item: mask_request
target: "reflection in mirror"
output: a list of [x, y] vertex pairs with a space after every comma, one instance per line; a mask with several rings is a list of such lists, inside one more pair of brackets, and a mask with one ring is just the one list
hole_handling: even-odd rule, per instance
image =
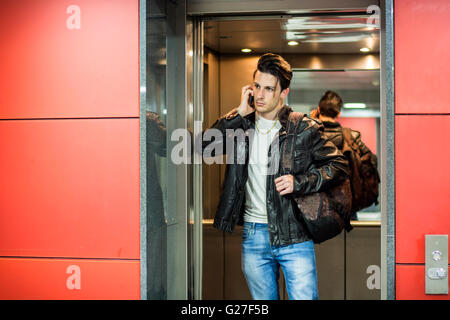
[[[336, 94], [335, 99], [341, 98], [342, 107], [339, 114], [335, 115], [332, 111], [334, 107], [329, 107], [328, 114], [326, 109], [320, 119], [324, 124], [326, 133], [336, 145], [342, 146], [342, 139], [336, 138], [337, 124], [359, 132], [362, 143], [375, 155], [379, 155], [380, 145], [380, 75], [379, 70], [295, 70], [293, 76], [289, 98], [289, 105], [293, 110], [309, 114], [313, 111], [317, 112], [320, 100], [328, 90]], [[353, 220], [362, 221], [381, 221], [380, 204], [374, 204], [359, 211], [354, 215]], [[334, 101], [331, 97], [329, 101], [324, 101], [332, 105]]]
[[146, 74], [147, 82], [146, 99], [147, 103], [146, 110], [146, 150], [147, 192], [146, 196], [147, 204], [147, 237], [146, 241], [147, 259], [147, 299], [154, 300], [167, 300], [167, 226], [166, 211], [167, 204], [166, 175], [167, 160], [166, 133], [166, 119], [167, 115], [166, 100], [166, 55], [167, 19], [165, 15], [165, 3], [161, 1], [149, 1], [147, 5], [147, 70]]

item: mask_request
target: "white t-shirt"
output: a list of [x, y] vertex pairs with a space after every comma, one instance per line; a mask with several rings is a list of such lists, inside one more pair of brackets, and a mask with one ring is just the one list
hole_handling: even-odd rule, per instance
[[268, 155], [269, 147], [273, 139], [277, 134], [281, 127], [279, 120], [268, 120], [257, 115], [256, 116], [256, 120], [257, 128], [255, 132], [250, 151], [248, 170], [248, 179], [245, 186], [245, 193], [246, 199], [245, 204], [244, 221], [248, 222], [267, 223], [266, 194], [267, 173], [268, 163]]

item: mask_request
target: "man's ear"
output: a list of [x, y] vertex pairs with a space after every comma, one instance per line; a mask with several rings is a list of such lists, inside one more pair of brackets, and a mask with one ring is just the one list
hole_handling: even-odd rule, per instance
[[282, 91], [281, 92], [280, 97], [283, 99], [285, 99], [288, 94], [290, 89], [288, 88], [287, 88]]

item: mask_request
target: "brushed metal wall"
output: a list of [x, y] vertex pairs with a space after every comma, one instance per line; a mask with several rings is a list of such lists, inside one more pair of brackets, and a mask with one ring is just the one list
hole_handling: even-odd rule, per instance
[[[333, 239], [316, 246], [316, 261], [318, 276], [319, 300], [379, 300], [381, 296], [379, 285], [381, 276], [379, 271], [380, 261], [380, 226], [375, 227], [356, 227], [348, 234], [343, 233]], [[250, 300], [251, 296], [241, 269], [241, 241], [242, 227], [237, 226], [233, 234], [225, 234], [213, 228], [211, 224], [204, 224], [203, 231], [204, 246], [203, 279], [203, 299], [228, 300]], [[285, 300], [289, 299], [284, 284], [284, 278], [281, 271], [279, 283], [281, 299]]]

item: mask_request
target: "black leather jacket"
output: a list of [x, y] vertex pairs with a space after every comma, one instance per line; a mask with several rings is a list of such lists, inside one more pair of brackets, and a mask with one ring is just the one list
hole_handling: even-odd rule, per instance
[[342, 127], [338, 122], [334, 122], [324, 121], [322, 123], [324, 127], [324, 132], [328, 139], [334, 143], [338, 148], [340, 150], [344, 149], [343, 148], [343, 136]]
[[[215, 146], [222, 152], [228, 151], [228, 163], [231, 156], [234, 160], [233, 164], [227, 164], [222, 194], [214, 221], [214, 227], [227, 232], [233, 232], [235, 225], [243, 225], [245, 198], [245, 186], [248, 176], [249, 146], [249, 131], [251, 133], [255, 127], [255, 113], [242, 117], [234, 110], [218, 119], [211, 128], [218, 129], [222, 134], [222, 138], [217, 140], [203, 142], [203, 149], [208, 146], [211, 148]], [[348, 164], [346, 159], [333, 143], [329, 141], [323, 133], [323, 125], [305, 115], [299, 125], [296, 139], [293, 163], [291, 174], [295, 177], [293, 194], [305, 194], [322, 191], [344, 180], [348, 175]], [[268, 226], [271, 245], [287, 245], [306, 241], [311, 239], [298, 208], [295, 204], [291, 194], [282, 196], [276, 191], [274, 179], [284, 174], [282, 167], [282, 150], [287, 133], [286, 129], [287, 121], [291, 108], [284, 106], [279, 113], [279, 119], [282, 127], [279, 131], [279, 147], [280, 153], [272, 152], [276, 138], [269, 149], [269, 166], [277, 162], [279, 166], [275, 174], [268, 174], [267, 179], [266, 197], [267, 201]], [[232, 138], [227, 129], [242, 129], [247, 135], [245, 140], [234, 144], [233, 150], [225, 150], [225, 141]], [[212, 156], [218, 155], [214, 152]]]
[[[339, 150], [343, 150], [344, 139], [342, 130], [343, 129], [339, 122], [322, 121], [324, 128], [324, 133], [330, 141], [331, 141], [336, 145]], [[361, 153], [360, 156], [362, 157], [368, 153], [371, 153], [371, 151], [364, 143], [361, 139], [361, 135], [359, 131], [351, 129], [351, 136], [358, 146]], [[376, 169], [377, 165], [377, 158], [375, 154], [372, 154], [370, 159], [371, 159], [372, 164]]]

